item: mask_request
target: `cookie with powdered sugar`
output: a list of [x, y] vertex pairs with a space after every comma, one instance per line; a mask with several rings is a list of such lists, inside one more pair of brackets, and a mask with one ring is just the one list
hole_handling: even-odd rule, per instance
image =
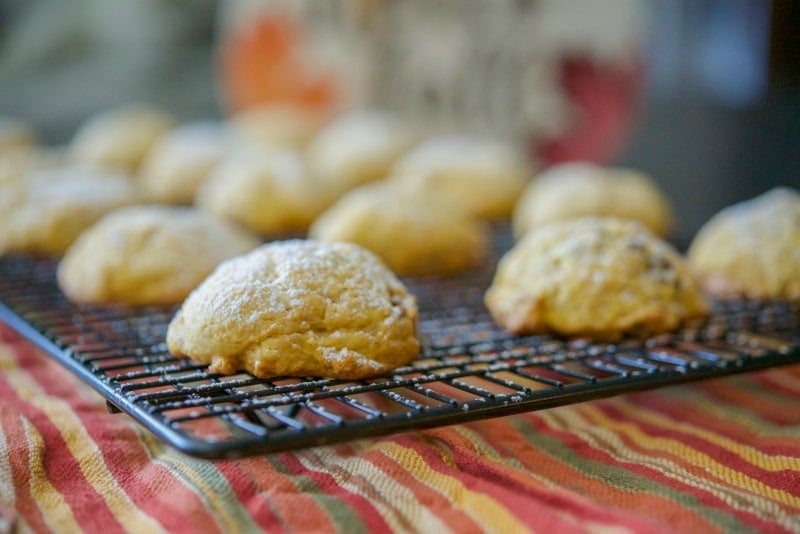
[[375, 255], [355, 244], [291, 240], [264, 245], [245, 255], [224, 262], [185, 301], [167, 329], [167, 344], [172, 354], [210, 364], [210, 372], [228, 374], [243, 370], [259, 377], [286, 376], [318, 376], [351, 380], [383, 373], [409, 362], [418, 355], [420, 345], [417, 336], [418, 313], [415, 299], [395, 276]]
[[800, 299], [800, 191], [787, 187], [778, 187], [750, 200], [727, 207], [714, 216], [703, 226], [694, 239], [687, 254], [692, 266], [701, 278], [707, 291], [720, 298], [747, 297], [757, 299], [781, 298], [786, 299]]
[[152, 205], [122, 208], [109, 214], [82, 234], [68, 250], [59, 266], [57, 275], [59, 286], [72, 301], [87, 303], [120, 303], [128, 305], [178, 304], [224, 260], [247, 252], [261, 244], [255, 236], [233, 223], [195, 209]]

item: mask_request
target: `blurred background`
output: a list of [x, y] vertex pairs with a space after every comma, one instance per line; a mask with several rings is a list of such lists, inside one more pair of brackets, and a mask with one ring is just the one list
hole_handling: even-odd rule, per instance
[[699, 226], [721, 208], [780, 184], [800, 186], [800, 5], [790, 0], [676, 0], [669, 2], [618, 0], [411, 1], [345, 0], [328, 2], [172, 0], [0, 0], [0, 114], [29, 121], [49, 144], [64, 144], [86, 117], [119, 104], [137, 100], [161, 106], [183, 119], [218, 118], [264, 100], [288, 100], [332, 113], [349, 106], [381, 105], [444, 130], [484, 130], [522, 140], [540, 164], [580, 158], [640, 168], [653, 176], [673, 200], [678, 216], [677, 243], [685, 246]]

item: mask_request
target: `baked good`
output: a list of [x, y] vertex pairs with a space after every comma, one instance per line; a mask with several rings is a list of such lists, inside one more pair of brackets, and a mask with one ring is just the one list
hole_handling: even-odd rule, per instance
[[22, 121], [8, 117], [0, 116], [0, 156], [5, 157], [10, 154], [30, 149], [38, 144], [37, 136], [32, 127], [28, 124]]
[[238, 112], [230, 120], [230, 126], [246, 140], [266, 147], [298, 148], [306, 145], [316, 133], [324, 125], [324, 118], [319, 112], [298, 106], [275, 104], [266, 104]]
[[508, 217], [529, 176], [529, 166], [524, 157], [510, 145], [493, 138], [463, 135], [432, 138], [413, 149], [396, 163], [391, 178], [410, 190], [420, 193], [445, 198], [470, 213], [487, 219], [502, 219]]
[[417, 195], [409, 195], [390, 183], [377, 183], [360, 187], [347, 193], [317, 219], [310, 229], [309, 237], [323, 241], [347, 241], [356, 243], [376, 253], [396, 273], [403, 276], [452, 274], [479, 265], [487, 256], [490, 231], [487, 223], [446, 204], [443, 200]]
[[50, 169], [67, 165], [66, 155], [60, 149], [32, 147], [26, 150], [20, 150], [0, 154], [0, 185], [21, 179], [30, 174], [41, 170]]
[[224, 158], [198, 189], [196, 200], [198, 206], [215, 214], [232, 219], [263, 235], [277, 235], [306, 231], [314, 218], [331, 203], [327, 191], [310, 176], [302, 160], [296, 152], [287, 150], [259, 150], [241, 149]]
[[154, 107], [138, 104], [130, 104], [105, 111], [90, 118], [76, 131], [70, 146], [73, 157], [80, 162], [106, 167], [130, 173], [136, 172], [153, 144], [173, 126], [174, 120], [171, 115]]
[[140, 185], [149, 199], [159, 202], [178, 204], [189, 204], [193, 202], [198, 187], [231, 146], [231, 134], [222, 125], [209, 121], [182, 124], [161, 137], [153, 146], [143, 164], [139, 177]]
[[668, 200], [651, 179], [642, 172], [621, 168], [609, 168], [590, 163], [565, 163], [548, 168], [537, 176], [526, 188], [516, 204], [513, 215], [513, 228], [515, 236], [520, 237], [532, 228], [555, 221], [588, 216], [608, 216], [635, 220], [643, 224], [654, 233], [662, 237], [668, 235], [673, 225], [672, 211]]
[[60, 288], [73, 301], [87, 303], [120, 303], [129, 305], [178, 304], [224, 260], [256, 248], [260, 244], [257, 238], [234, 224], [204, 212], [190, 208], [159, 206], [133, 206], [117, 210], [107, 215], [86, 231], [70, 246], [58, 267], [57, 277]]
[[709, 293], [719, 297], [747, 297], [755, 299], [800, 299], [800, 191], [786, 187], [778, 187], [747, 201], [725, 208], [710, 219], [700, 230], [692, 242], [688, 252], [689, 261]]
[[338, 118], [323, 128], [310, 144], [306, 153], [310, 168], [317, 177], [335, 191], [343, 192], [360, 185], [387, 177], [397, 159], [410, 148], [417, 138], [415, 131], [404, 121], [398, 117], [385, 112], [366, 110], [348, 114]]
[[170, 324], [167, 333], [167, 345], [174, 355], [209, 363], [211, 372], [228, 374], [243, 370], [259, 377], [284, 376], [318, 376], [353, 380], [386, 372], [415, 358], [419, 351], [417, 332], [418, 314], [415, 299], [376, 256], [355, 244], [292, 240], [264, 245], [245, 255], [226, 261], [188, 297]]
[[67, 166], [35, 172], [0, 185], [0, 254], [11, 252], [29, 252], [50, 255], [60, 254], [87, 228], [108, 212], [122, 206], [134, 203], [138, 200], [138, 193], [133, 183], [125, 176], [97, 169], [78, 166]]
[[625, 335], [648, 335], [674, 330], [689, 320], [703, 318], [710, 309], [693, 278], [685, 261], [669, 244], [656, 237], [637, 222], [621, 219], [588, 217], [557, 222], [532, 229], [501, 259], [493, 282], [485, 296], [485, 303], [498, 324], [509, 331], [521, 334], [530, 334], [551, 332], [568, 336], [587, 336], [600, 340], [616, 340]]

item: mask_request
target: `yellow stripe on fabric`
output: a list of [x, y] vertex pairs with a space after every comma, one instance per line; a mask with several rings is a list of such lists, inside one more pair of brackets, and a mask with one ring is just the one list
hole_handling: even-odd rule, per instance
[[[298, 459], [306, 468], [329, 474], [339, 486], [368, 500], [377, 510], [394, 532], [403, 531], [416, 530], [422, 527], [432, 532], [452, 532], [427, 507], [424, 503], [419, 502], [411, 491], [382, 470], [379, 465], [366, 459], [361, 455], [347, 457], [337, 454], [335, 448], [328, 447], [321, 449], [312, 449], [305, 453], [298, 453]], [[388, 503], [386, 497], [392, 501]], [[362, 484], [355, 483], [360, 480]]]
[[[557, 481], [539, 474], [527, 468], [522, 462], [511, 456], [503, 456], [478, 433], [471, 430], [466, 425], [455, 425], [448, 428], [462, 435], [474, 445], [481, 458], [500, 464], [508, 476], [512, 476], [526, 485], [530, 485], [526, 479], [530, 478], [535, 480], [550, 492], [554, 494], [573, 495], [570, 491], [564, 488], [563, 480]], [[552, 512], [566, 522], [572, 523], [575, 527], [587, 532], [629, 532], [629, 529], [615, 525], [592, 520], [587, 522], [569, 512], [560, 510], [552, 510]], [[562, 461], [554, 458], [554, 461]]]
[[200, 500], [207, 505], [208, 512], [217, 519], [219, 529], [225, 533], [258, 531], [259, 527], [252, 521], [252, 517], [239, 500], [225, 477], [219, 472], [211, 461], [191, 458], [167, 446], [159, 439], [148, 432], [141, 432], [140, 437], [152, 461], [160, 463], [197, 495]]
[[646, 448], [674, 453], [694, 465], [704, 467], [721, 479], [729, 484], [750, 489], [773, 500], [800, 509], [800, 496], [793, 495], [785, 491], [768, 486], [756, 479], [716, 461], [713, 457], [678, 440], [661, 437], [653, 437], [642, 431], [639, 427], [632, 423], [621, 423], [609, 417], [605, 413], [591, 405], [587, 405], [583, 409], [602, 425], [612, 429], [617, 429]]
[[402, 446], [396, 443], [388, 441], [383, 441], [378, 444], [379, 449], [408, 470], [415, 478], [429, 487], [439, 492], [451, 501], [453, 505], [459, 507], [486, 531], [503, 532], [529, 532], [530, 528], [521, 523], [507, 508], [488, 495], [470, 490], [457, 478], [440, 472], [428, 466], [424, 458], [412, 448]]
[[9, 455], [10, 447], [6, 438], [2, 425], [0, 425], [0, 505], [10, 508], [14, 508], [14, 503], [16, 498], [10, 460]]
[[779, 438], [783, 436], [797, 437], [797, 429], [793, 426], [781, 427], [743, 410], [739, 406], [733, 405], [723, 405], [718, 401], [712, 400], [705, 396], [692, 392], [687, 392], [681, 399], [692, 405], [698, 413], [702, 413], [709, 417], [715, 417], [728, 420], [757, 434], [768, 434]]
[[675, 430], [700, 438], [728, 451], [745, 461], [764, 470], [772, 472], [786, 470], [800, 471], [800, 458], [795, 458], [783, 455], [768, 455], [753, 447], [735, 441], [725, 436], [704, 429], [695, 425], [677, 421], [667, 416], [625, 403], [618, 403], [617, 407], [623, 412], [630, 417], [657, 427]]
[[766, 499], [749, 491], [730, 486], [725, 486], [706, 477], [701, 477], [689, 472], [675, 462], [666, 458], [649, 456], [630, 449], [611, 428], [586, 420], [576, 410], [552, 410], [543, 412], [542, 416], [551, 427], [572, 433], [596, 449], [602, 450], [620, 462], [634, 463], [654, 468], [667, 477], [710, 493], [724, 502], [731, 508], [751, 513], [765, 520], [776, 522], [785, 526], [793, 523], [774, 501]]
[[[47, 395], [28, 374], [18, 370], [13, 370], [9, 375], [9, 382], [20, 399], [39, 408], [48, 418], [52, 425], [56, 427], [72, 455], [78, 463], [82, 475], [104, 501], [115, 519], [122, 528], [135, 532], [164, 532], [163, 527], [155, 520], [133, 504], [126, 492], [120, 487], [105, 463], [100, 450], [68, 403], [57, 398]], [[8, 348], [4, 346], [0, 348], [7, 353]]]
[[29, 486], [30, 494], [42, 514], [44, 520], [52, 531], [73, 532], [80, 532], [81, 530], [65, 498], [50, 482], [45, 473], [43, 453], [45, 449], [44, 441], [35, 426], [25, 419], [21, 418], [28, 446], [29, 456], [29, 469], [30, 473]]

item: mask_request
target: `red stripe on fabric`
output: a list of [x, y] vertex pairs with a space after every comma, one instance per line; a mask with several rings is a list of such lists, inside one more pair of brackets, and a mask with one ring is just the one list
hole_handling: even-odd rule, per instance
[[[792, 485], [797, 484], [798, 472], [789, 469], [778, 471], [768, 471], [745, 460], [735, 453], [713, 442], [683, 431], [677, 426], [669, 428], [660, 427], [643, 420], [630, 417], [613, 403], [598, 403], [594, 406], [618, 422], [633, 425], [652, 438], [661, 438], [670, 439], [692, 448], [695, 452], [709, 456], [716, 462], [738, 472], [767, 486], [791, 492], [798, 489]], [[641, 445], [621, 433], [616, 434], [631, 447], [651, 455], [655, 454], [667, 456], [680, 460], [680, 456], [667, 450], [661, 450], [643, 449]], [[709, 475], [702, 466], [695, 466], [686, 462], [687, 470], [694, 471], [700, 477]], [[799, 439], [796, 445], [800, 445]], [[718, 478], [726, 484], [730, 484]]]
[[72, 510], [76, 521], [88, 530], [111, 532], [123, 532], [122, 528], [117, 522], [100, 494], [82, 475], [78, 461], [71, 453], [58, 428], [49, 418], [45, 412], [37, 406], [22, 401], [12, 394], [12, 386], [6, 381], [4, 376], [0, 376], [0, 389], [3, 401], [15, 406], [18, 411], [36, 427], [45, 443], [46, 449], [43, 462], [45, 472], [39, 475], [46, 477], [54, 488], [58, 490]]
[[[406, 487], [412, 492], [419, 502], [423, 503], [447, 525], [459, 525], [459, 530], [466, 532], [475, 532], [480, 531], [481, 527], [473, 518], [462, 509], [453, 507], [452, 502], [440, 492], [420, 481], [403, 465], [394, 458], [388, 455], [378, 448], [367, 452], [364, 457], [389, 477]], [[394, 438], [384, 438], [380, 441], [398, 441]]]
[[31, 473], [30, 464], [31, 457], [26, 433], [18, 411], [4, 402], [0, 407], [0, 420], [8, 445], [8, 453], [15, 496], [14, 506], [17, 513], [33, 531], [44, 532], [49, 530], [45, 520], [33, 497], [30, 492]]
[[[217, 527], [215, 519], [197, 494], [189, 488], [167, 468], [158, 462], [153, 462], [131, 424], [121, 415], [112, 415], [107, 412], [99, 396], [85, 395], [75, 376], [55, 362], [43, 355], [27, 341], [17, 337], [6, 342], [17, 354], [21, 366], [44, 392], [52, 396], [58, 397], [69, 404], [93, 441], [98, 445], [109, 471], [134, 504], [168, 529], [180, 530], [190, 528], [208, 532]], [[68, 476], [77, 479], [81, 471], [77, 469]], [[62, 453], [71, 455], [67, 449]]]
[[779, 395], [784, 395], [795, 398], [800, 397], [800, 365], [794, 365], [785, 367], [758, 372], [747, 376], [751, 380], [759, 383], [766, 389], [771, 391]]
[[294, 474], [301, 474], [312, 480], [325, 495], [337, 497], [349, 506], [354, 512], [358, 514], [362, 522], [372, 531], [382, 531], [387, 532], [391, 529], [380, 513], [375, 508], [369, 500], [362, 496], [354, 493], [338, 484], [334, 477], [329, 474], [307, 469], [294, 453], [279, 453], [278, 456], [281, 462]]
[[[564, 517], [568, 513], [577, 521], [606, 522], [610, 525], [632, 529], [637, 532], [664, 532], [663, 528], [642, 518], [632, 517], [629, 513], [609, 510], [592, 501], [567, 492], [523, 485], [488, 465], [479, 458], [466, 452], [472, 449], [471, 444], [450, 429], [437, 429], [418, 434], [407, 435], [403, 438], [406, 445], [415, 449], [426, 461], [431, 468], [459, 479], [469, 490], [489, 496], [526, 524], [536, 526], [544, 531], [563, 532], [577, 532], [585, 530], [575, 522]], [[420, 440], [435, 438], [448, 444], [447, 450], [454, 465], [447, 462], [429, 446]]]
[[281, 472], [266, 458], [251, 458], [238, 461], [239, 467], [242, 471], [262, 493], [266, 493], [274, 506], [284, 512], [280, 519], [286, 530], [297, 532], [309, 532], [318, 531], [329, 532], [335, 530], [329, 516], [312, 497], [298, 489], [294, 478]]
[[[254, 522], [261, 528], [273, 533], [285, 532], [285, 526], [281, 519], [276, 515], [269, 502], [260, 492], [254, 480], [238, 461], [233, 460], [215, 462], [215, 466], [226, 480], [242, 506], [246, 508]], [[274, 469], [262, 458], [259, 463], [265, 473], [274, 474]], [[268, 475], [262, 487], [268, 487], [271, 481]]]
[[[540, 420], [532, 419], [540, 431], [546, 431], [559, 438], [576, 454], [584, 458], [620, 468], [637, 474], [652, 481], [673, 489], [678, 492], [690, 495], [702, 505], [712, 509], [718, 509], [734, 517], [739, 521], [761, 532], [783, 532], [786, 531], [771, 522], [751, 515], [745, 511], [734, 509], [711, 491], [669, 476], [663, 471], [628, 460], [618, 460], [603, 449], [599, 449], [590, 443], [585, 442], [575, 434], [550, 428]], [[669, 458], [683, 468], [688, 467], [680, 457]], [[653, 456], [651, 450], [642, 454], [653, 458], [661, 458], [662, 456]]]
[[[598, 502], [617, 507], [621, 513], [637, 513], [645, 520], [650, 519], [683, 532], [699, 529], [709, 531], [715, 529], [701, 515], [688, 511], [686, 507], [664, 496], [652, 493], [637, 493], [634, 499], [631, 491], [600, 479], [594, 474], [587, 474], [560, 458], [551, 456], [549, 452], [536, 449], [510, 422], [508, 417], [485, 423], [474, 423], [477, 425], [492, 424], [492, 428], [483, 430], [483, 437], [496, 448], [503, 447], [508, 457], [516, 459], [529, 470], [555, 483], [562, 484], [583, 495], [589, 495]], [[519, 472], [509, 467], [508, 472], [515, 474]], [[568, 491], [557, 489], [550, 489], [550, 491]], [[531, 413], [530, 417], [539, 417]], [[551, 435], [545, 431], [542, 435]]]
[[[684, 395], [676, 395], [667, 397], [650, 394], [636, 394], [628, 397], [627, 402], [633, 406], [647, 410], [678, 421], [682, 424], [692, 425], [710, 432], [722, 435], [744, 444], [758, 443], [758, 448], [763, 452], [773, 455], [796, 456], [798, 449], [798, 442], [800, 436], [796, 437], [783, 433], [767, 433], [734, 418], [712, 416], [711, 414], [699, 412], [693, 404], [693, 398], [688, 398]], [[725, 405], [718, 403], [720, 407], [729, 411], [735, 409], [741, 414], [745, 413], [742, 405]], [[786, 399], [790, 403], [799, 402], [795, 399]], [[764, 423], [765, 426], [771, 426], [771, 423]], [[701, 395], [700, 391], [694, 395]], [[756, 419], [745, 418], [752, 421]], [[800, 412], [797, 413], [800, 420]]]
[[740, 377], [733, 377], [729, 379], [709, 381], [699, 386], [705, 394], [721, 403], [739, 406], [751, 413], [753, 417], [759, 418], [778, 426], [792, 426], [798, 424], [796, 412], [792, 410], [786, 410], [785, 400], [776, 398], [771, 395], [764, 395], [762, 391], [754, 391], [752, 382], [748, 383], [747, 379]]

